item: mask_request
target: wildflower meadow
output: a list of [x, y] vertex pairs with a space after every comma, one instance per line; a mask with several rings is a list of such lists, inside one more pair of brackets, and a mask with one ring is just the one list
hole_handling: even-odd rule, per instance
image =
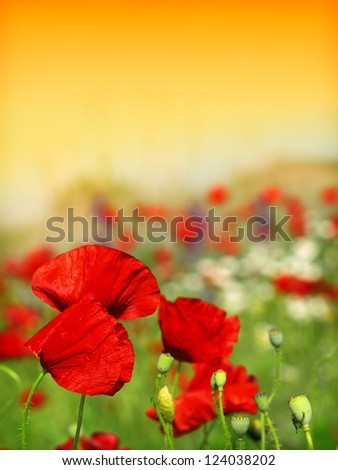
[[74, 211], [65, 217], [54, 216], [47, 220], [44, 233], [25, 250], [8, 243], [1, 257], [0, 292], [0, 447], [4, 449], [153, 450], [157, 449], [298, 450], [333, 450], [338, 446], [336, 411], [338, 388], [337, 308], [338, 292], [337, 262], [338, 186], [323, 187], [310, 208], [307, 200], [279, 186], [264, 186], [251, 197], [232, 205], [233, 195], [225, 185], [218, 183], [183, 207], [135, 202], [128, 207], [118, 207], [108, 193], [88, 200], [86, 214]]

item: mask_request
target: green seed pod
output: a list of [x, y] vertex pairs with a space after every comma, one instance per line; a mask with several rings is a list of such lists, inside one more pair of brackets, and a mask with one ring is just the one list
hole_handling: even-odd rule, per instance
[[278, 348], [282, 345], [283, 341], [283, 334], [281, 330], [277, 327], [276, 327], [269, 329], [269, 338], [270, 342], [273, 347]]
[[288, 403], [292, 414], [292, 419], [296, 429], [301, 428], [307, 427], [308, 428], [311, 422], [312, 416], [312, 409], [311, 404], [307, 397], [305, 393], [300, 393], [293, 395], [288, 399]]
[[217, 390], [222, 389], [226, 382], [226, 373], [224, 370], [220, 369], [213, 373], [212, 375], [210, 383], [213, 390]]
[[167, 386], [163, 386], [160, 390], [158, 394], [158, 407], [161, 414], [165, 422], [173, 423], [175, 412], [175, 408], [174, 401], [170, 392]]
[[248, 430], [250, 423], [249, 417], [242, 415], [233, 415], [231, 421], [231, 426], [234, 432], [239, 436], [245, 435]]
[[269, 408], [269, 401], [267, 395], [263, 392], [258, 392], [255, 396], [255, 401], [257, 405], [259, 410], [262, 412], [266, 412]]
[[163, 353], [159, 356], [157, 364], [157, 369], [158, 373], [163, 374], [165, 374], [169, 372], [174, 362], [174, 358], [172, 357], [170, 353]]

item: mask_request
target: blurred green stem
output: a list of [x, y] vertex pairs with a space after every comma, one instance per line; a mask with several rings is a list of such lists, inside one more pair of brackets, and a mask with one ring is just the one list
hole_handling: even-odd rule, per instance
[[203, 426], [203, 428], [204, 434], [203, 439], [199, 447], [199, 450], [205, 450], [209, 448], [209, 438], [212, 431], [214, 427], [217, 420], [213, 420], [210, 425], [209, 427], [207, 423], [206, 422]]
[[[18, 389], [19, 391], [21, 387], [21, 380], [19, 376], [13, 370], [6, 366], [2, 364], [0, 364], [0, 371], [4, 372], [7, 375], [14, 381]], [[5, 405], [1, 413], [0, 414], [0, 420], [5, 414], [10, 406], [16, 402], [17, 398], [15, 395], [12, 400], [11, 398]]]
[[78, 448], [78, 444], [82, 425], [83, 415], [84, 406], [86, 395], [82, 394], [80, 400], [77, 423], [76, 431], [72, 447], [72, 450], [76, 450]]
[[265, 416], [263, 412], [261, 412], [261, 450], [265, 450]]
[[269, 404], [270, 404], [277, 394], [280, 384], [280, 379], [281, 359], [281, 349], [279, 348], [275, 348], [275, 372], [274, 387], [271, 394], [269, 398]]
[[33, 397], [40, 383], [46, 374], [47, 372], [46, 370], [42, 369], [42, 370], [38, 376], [32, 387], [26, 402], [25, 405], [23, 414], [21, 442], [21, 448], [22, 450], [26, 450], [27, 446], [27, 434], [28, 416], [30, 405]]
[[243, 438], [238, 438], [237, 441], [237, 445], [236, 443], [237, 450], [245, 450], [245, 440], [244, 442]]
[[317, 391], [317, 384], [318, 372], [322, 365], [332, 359], [332, 358], [337, 351], [338, 349], [338, 345], [336, 344], [332, 350], [329, 353], [322, 357], [314, 364], [311, 377], [311, 400], [312, 406], [314, 409], [316, 405]]

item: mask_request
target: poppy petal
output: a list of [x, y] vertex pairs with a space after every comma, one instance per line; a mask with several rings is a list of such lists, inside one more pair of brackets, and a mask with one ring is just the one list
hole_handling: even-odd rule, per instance
[[124, 383], [130, 380], [132, 373], [134, 361], [134, 355], [132, 345], [123, 326], [117, 322], [115, 318], [109, 315], [102, 305], [88, 294], [81, 302], [66, 309], [45, 326], [27, 342], [26, 346], [30, 348], [40, 360], [43, 368], [49, 372], [57, 383], [68, 390], [78, 393], [92, 395], [103, 394], [114, 395]]
[[163, 342], [165, 351], [170, 353], [175, 359], [192, 363], [201, 362], [207, 362], [219, 357], [227, 356], [231, 354], [234, 345], [237, 341], [240, 324], [237, 316], [226, 317], [226, 312], [215, 306], [200, 299], [180, 297], [174, 302], [169, 302], [163, 295], [160, 302], [159, 317], [159, 322], [161, 329]]
[[42, 300], [51, 306], [61, 311], [79, 302], [88, 292], [92, 292], [94, 296], [106, 309], [114, 317], [123, 320], [128, 320], [147, 316], [153, 314], [158, 306], [160, 294], [157, 282], [150, 270], [143, 262], [119, 250], [99, 245], [86, 245], [59, 255], [39, 268], [33, 276], [32, 285], [33, 292]]

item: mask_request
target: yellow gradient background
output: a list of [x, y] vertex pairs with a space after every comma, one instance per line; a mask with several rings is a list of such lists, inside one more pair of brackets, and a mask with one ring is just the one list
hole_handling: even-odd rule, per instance
[[64, 1], [35, 1], [1, 0], [0, 16], [1, 154], [1, 217], [4, 224], [35, 218], [47, 210], [56, 194], [78, 179], [107, 177], [130, 184], [136, 190], [157, 198], [165, 187], [178, 190], [203, 188], [215, 181], [229, 182], [233, 176], [244, 169], [255, 169], [272, 159], [306, 160], [337, 159], [338, 85], [337, 3], [325, 0], [301, 1], [212, 1], [130, 1]]

